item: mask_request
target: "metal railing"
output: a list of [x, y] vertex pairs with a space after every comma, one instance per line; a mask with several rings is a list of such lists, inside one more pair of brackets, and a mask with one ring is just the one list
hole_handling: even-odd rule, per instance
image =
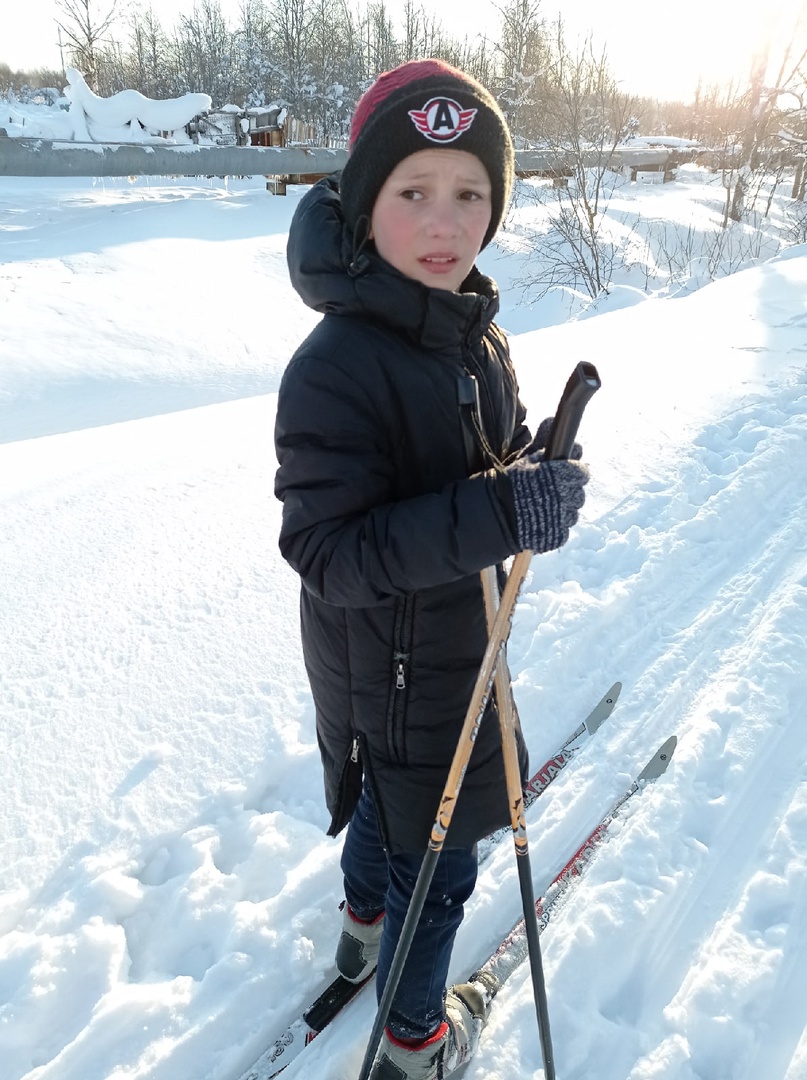
[[[0, 136], [0, 176], [85, 177], [128, 176], [290, 176], [325, 175], [343, 168], [347, 158], [346, 150], [304, 146], [270, 147], [200, 146], [196, 144], [173, 146], [159, 146], [123, 143], [115, 144], [78, 143]], [[516, 171], [521, 174], [542, 172], [562, 176], [569, 166], [569, 157], [560, 151], [533, 150], [516, 152]], [[618, 148], [608, 155], [609, 165], [618, 168], [622, 166], [660, 168], [675, 156], [666, 148]], [[602, 151], [591, 151], [585, 164], [602, 164]]]

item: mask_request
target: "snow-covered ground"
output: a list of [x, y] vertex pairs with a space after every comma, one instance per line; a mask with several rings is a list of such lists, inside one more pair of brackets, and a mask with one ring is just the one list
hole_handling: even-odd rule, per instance
[[[0, 1056], [4, 1080], [235, 1080], [324, 984], [340, 922], [339, 840], [328, 839], [311, 703], [299, 652], [296, 578], [277, 553], [279, 506], [272, 497], [274, 395], [286, 361], [317, 317], [303, 308], [285, 279], [285, 237], [301, 188], [275, 199], [256, 181], [2, 180], [0, 186], [0, 884]], [[551, 413], [577, 360], [593, 361], [603, 380], [579, 431], [593, 476], [581, 522], [564, 550], [533, 560], [509, 647], [517, 698], [534, 765], [544, 761], [615, 679], [625, 684], [614, 716], [527, 815], [536, 892], [541, 891], [667, 735], [680, 740], [668, 773], [636, 800], [542, 939], [558, 1077], [565, 1080], [803, 1080], [807, 1077], [807, 341], [807, 248], [798, 248], [677, 299], [647, 299], [634, 287], [616, 291], [594, 316], [564, 322], [552, 297], [530, 308], [517, 306], [518, 236], [512, 236], [479, 260], [504, 286], [503, 314], [532, 421]], [[542, 1077], [530, 978], [526, 966], [503, 988], [466, 1080]], [[485, 866], [457, 941], [451, 976], [466, 977], [517, 919], [521, 908], [511, 845], [505, 842]], [[284, 1074], [290, 1080], [354, 1080], [375, 1013], [373, 995], [366, 992]], [[684, 180], [658, 189], [624, 184], [618, 196], [640, 215], [687, 228], [704, 189]]]

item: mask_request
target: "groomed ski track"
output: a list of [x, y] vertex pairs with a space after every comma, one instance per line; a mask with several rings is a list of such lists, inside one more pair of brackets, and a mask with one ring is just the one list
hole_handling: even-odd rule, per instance
[[[123, 186], [24, 185], [9, 206], [7, 292], [0, 319], [9, 347], [2, 380], [7, 425], [0, 434], [0, 550], [4, 558], [0, 684], [4, 742], [4, 890], [0, 900], [0, 1049], [8, 1080], [235, 1080], [323, 986], [340, 922], [339, 843], [328, 839], [312, 713], [297, 642], [297, 581], [276, 550], [280, 508], [271, 496], [273, 395], [288, 356], [313, 323], [286, 282], [285, 239], [294, 202], [266, 199], [262, 179], [257, 195]], [[533, 425], [553, 403], [578, 358], [595, 361], [604, 381], [579, 431], [593, 475], [581, 523], [563, 552], [534, 559], [519, 606], [508, 658], [534, 767], [550, 754], [615, 679], [624, 685], [613, 717], [527, 814], [537, 896], [664, 738], [679, 736], [671, 769], [633, 804], [541, 938], [559, 1080], [807, 1080], [807, 735], [807, 257], [798, 250], [677, 299], [654, 301], [512, 338], [522, 391]], [[526, 967], [500, 993], [479, 1052], [461, 1080], [541, 1080], [540, 1051]], [[506, 841], [484, 869], [458, 938], [451, 978], [465, 977], [521, 916], [514, 854]], [[283, 1080], [355, 1080], [374, 1015], [374, 995], [366, 990], [285, 1074]], [[268, 341], [264, 323], [178, 319], [173, 305], [211, 294], [223, 310], [283, 311]], [[497, 276], [508, 265], [491, 246], [485, 269]]]

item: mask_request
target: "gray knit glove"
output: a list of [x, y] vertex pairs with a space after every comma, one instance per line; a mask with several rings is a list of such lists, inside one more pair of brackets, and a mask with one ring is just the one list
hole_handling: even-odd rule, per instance
[[577, 522], [578, 512], [585, 502], [584, 487], [590, 477], [586, 466], [574, 460], [559, 459], [546, 461], [540, 460], [540, 455], [519, 459], [505, 469], [505, 473], [511, 484], [517, 527], [517, 540], [519, 549], [542, 553], [561, 547], [568, 539], [570, 528]]
[[[547, 444], [555, 417], [546, 417], [540, 424], [532, 440], [519, 455], [523, 458], [537, 454], [536, 460], [540, 460], [544, 456], [537, 451], [543, 451]], [[581, 443], [574, 442], [568, 459], [578, 460], [582, 459], [583, 449]]]

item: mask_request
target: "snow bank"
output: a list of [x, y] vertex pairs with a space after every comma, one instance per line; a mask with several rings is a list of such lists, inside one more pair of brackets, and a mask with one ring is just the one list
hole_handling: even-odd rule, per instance
[[159, 100], [149, 98], [133, 89], [123, 90], [105, 99], [93, 92], [80, 72], [73, 67], [66, 70], [68, 84], [63, 93], [69, 105], [68, 109], [30, 105], [26, 106], [0, 99], [0, 124], [9, 136], [51, 139], [56, 141], [161, 143], [167, 140], [174, 142], [190, 142], [184, 127], [196, 116], [208, 112], [213, 105], [209, 94], [189, 93], [178, 98]]
[[210, 109], [212, 104], [210, 95], [188, 93], [179, 98], [162, 100], [150, 99], [134, 89], [123, 90], [107, 99], [101, 98], [90, 89], [81, 73], [72, 67], [67, 69], [68, 86], [64, 93], [71, 103], [70, 115], [73, 122], [74, 138], [78, 141], [147, 141], [160, 133], [171, 133], [175, 138], [184, 132], [185, 125], [195, 116]]

